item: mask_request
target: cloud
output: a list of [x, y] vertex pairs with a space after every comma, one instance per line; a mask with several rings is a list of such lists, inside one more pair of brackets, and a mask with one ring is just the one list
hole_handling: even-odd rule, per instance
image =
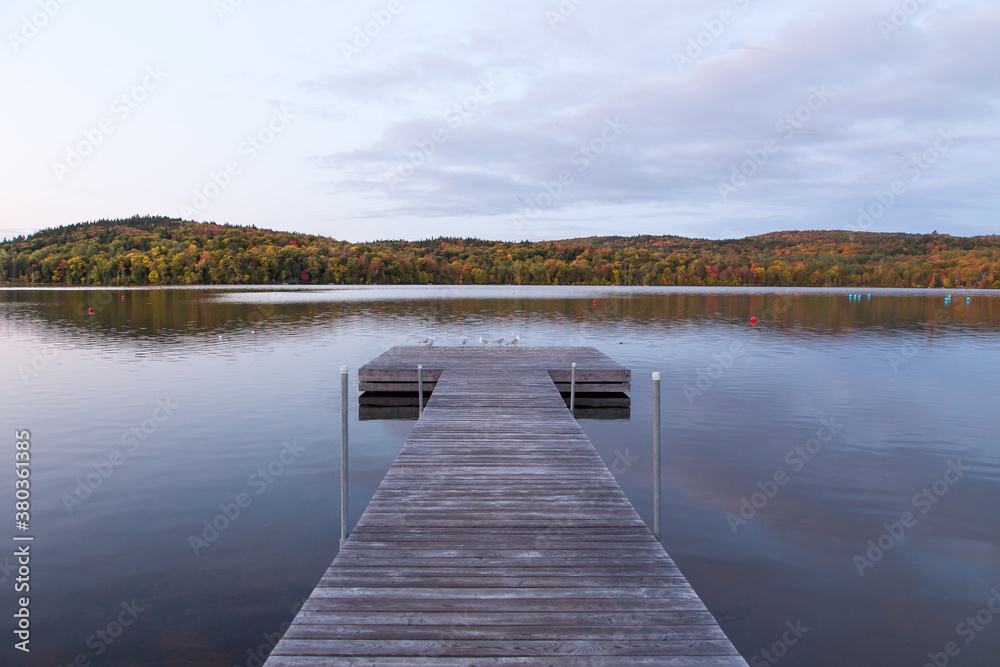
[[[45, 227], [99, 217], [170, 212], [229, 157], [243, 128], [255, 128], [277, 100], [297, 111], [296, 128], [202, 213], [207, 218], [350, 238], [414, 238], [459, 233], [472, 223], [480, 234], [535, 238], [550, 234], [671, 233], [713, 237], [796, 228], [848, 228], [878, 194], [907, 174], [909, 156], [920, 155], [951, 127], [957, 140], [873, 224], [874, 231], [930, 231], [964, 234], [1000, 231], [995, 165], [998, 148], [1000, 6], [986, 0], [938, 0], [907, 5], [908, 15], [898, 0], [726, 0], [632, 1], [626, 6], [588, 0], [499, 3], [400, 0], [390, 22], [387, 3], [321, 3], [314, 0], [244, 3], [224, 20], [194, 0], [172, 4], [154, 16], [116, 0], [99, 11], [66, 11], [17, 55], [0, 63], [11, 98], [33, 101], [10, 107], [0, 171], [9, 191], [10, 226]], [[72, 179], [51, 179], [52, 162], [91, 131], [136, 72], [153, 62], [171, 71], [170, 83], [109, 137]], [[342, 48], [370, 27], [368, 44], [347, 58]], [[0, 10], [9, 25], [21, 25], [23, 8]], [[624, 128], [611, 142], [603, 136], [609, 122]], [[130, 40], [129, 58], [121, 58], [121, 35]], [[579, 154], [592, 144], [599, 150], [584, 163]], [[177, 31], [199, 36], [181, 45]]]
[[[899, 177], [904, 164], [897, 154], [921, 152], [949, 127], [960, 137], [954, 149], [927, 172], [894, 213], [916, 208], [929, 220], [944, 217], [957, 206], [963, 206], [968, 229], [982, 216], [995, 215], [996, 202], [966, 184], [983, 180], [997, 147], [997, 61], [1000, 54], [1000, 13], [987, 3], [965, 3], [949, 12], [927, 12], [884, 38], [878, 22], [891, 14], [892, 4], [848, 2], [809, 8], [749, 6], [741, 16], [736, 3], [720, 3], [697, 18], [693, 3], [680, 18], [666, 7], [645, 4], [639, 21], [597, 2], [559, 24], [549, 40], [514, 49], [513, 33], [523, 22], [502, 27], [511, 32], [481, 41], [468, 35], [457, 52], [454, 43], [405, 54], [367, 70], [319, 77], [303, 85], [308, 89], [349, 98], [353, 103], [391, 110], [372, 141], [360, 147], [316, 156], [313, 164], [332, 175], [323, 185], [327, 193], [361, 195], [371, 216], [461, 216], [472, 210], [483, 216], [515, 216], [565, 170], [574, 171], [573, 184], [544, 208], [544, 214], [641, 204], [653, 211], [679, 206], [704, 213], [704, 234], [721, 234], [720, 207], [766, 211], [750, 229], [765, 232], [776, 216], [797, 227], [845, 228], [874, 192]], [[449, 126], [446, 113], [491, 71], [504, 83], [457, 127]], [[574, 157], [616, 119], [627, 128], [584, 172], [575, 171]], [[738, 15], [688, 66], [678, 68], [673, 54], [687, 54], [688, 39], [699, 40], [726, 7]], [[725, 198], [719, 188], [771, 139], [777, 149]], [[446, 130], [446, 140], [421, 156], [419, 147], [438, 129]], [[895, 226], [923, 227], [920, 221], [887, 221]], [[721, 218], [740, 219], [736, 210]]]

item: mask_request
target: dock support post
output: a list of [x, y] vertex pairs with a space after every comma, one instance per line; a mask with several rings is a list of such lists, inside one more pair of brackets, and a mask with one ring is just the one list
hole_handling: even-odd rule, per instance
[[423, 387], [422, 368], [422, 364], [418, 364], [418, 416], [422, 415], [423, 403]]
[[571, 368], [571, 384], [570, 403], [569, 408], [571, 412], [575, 415], [575, 386], [576, 370], [577, 364], [573, 361]]
[[340, 372], [341, 380], [341, 444], [340, 455], [341, 477], [340, 483], [341, 499], [341, 515], [340, 544], [342, 547], [348, 535], [347, 523], [348, 519], [348, 393], [349, 379], [347, 366], [341, 366]]
[[653, 534], [657, 541], [662, 542], [661, 535], [661, 422], [660, 372], [652, 372], [653, 390], [653, 472], [654, 476], [653, 491]]

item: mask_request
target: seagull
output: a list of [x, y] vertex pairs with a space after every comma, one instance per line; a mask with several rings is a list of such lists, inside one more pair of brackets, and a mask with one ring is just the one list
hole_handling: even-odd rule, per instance
[[433, 346], [435, 339], [434, 337], [429, 337], [427, 340], [427, 345], [429, 346]]
[[504, 339], [505, 338], [501, 337], [491, 342], [501, 345], [503, 345], [504, 341]]
[[489, 341], [482, 336], [480, 336], [479, 339], [480, 343], [484, 345], [491, 341]]
[[463, 338], [460, 344], [461, 346], [465, 346], [467, 344], [468, 340], [468, 338], [463, 337]]
[[507, 344], [511, 346], [516, 346], [518, 343], [520, 339], [520, 335], [519, 334], [515, 334], [513, 339]]

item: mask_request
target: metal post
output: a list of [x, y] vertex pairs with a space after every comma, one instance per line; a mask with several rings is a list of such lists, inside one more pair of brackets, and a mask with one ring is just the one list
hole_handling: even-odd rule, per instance
[[423, 403], [423, 386], [422, 369], [422, 365], [418, 364], [418, 416], [422, 415]]
[[575, 384], [576, 370], [577, 364], [574, 362], [571, 367], [571, 388], [570, 403], [569, 407], [571, 412], [575, 415]]
[[348, 519], [348, 392], [349, 379], [347, 366], [341, 366], [340, 372], [341, 376], [341, 449], [340, 453], [341, 473], [341, 519], [340, 544], [343, 545], [348, 535], [347, 523]]
[[660, 372], [652, 372], [653, 390], [653, 471], [654, 475], [653, 494], [653, 533], [656, 540], [661, 542], [661, 428]]

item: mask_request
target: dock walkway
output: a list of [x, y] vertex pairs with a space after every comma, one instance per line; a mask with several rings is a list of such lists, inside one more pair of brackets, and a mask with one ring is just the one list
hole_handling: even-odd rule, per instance
[[555, 360], [557, 372], [577, 360], [579, 376], [596, 378], [626, 370], [591, 348], [453, 349], [395, 348], [365, 369], [378, 369], [380, 360], [406, 371], [418, 364], [440, 371], [430, 401], [354, 530], [264, 667], [317, 667], [321, 665], [658, 665], [678, 667], [747, 666], [660, 544], [654, 539], [567, 408], [548, 366]]

